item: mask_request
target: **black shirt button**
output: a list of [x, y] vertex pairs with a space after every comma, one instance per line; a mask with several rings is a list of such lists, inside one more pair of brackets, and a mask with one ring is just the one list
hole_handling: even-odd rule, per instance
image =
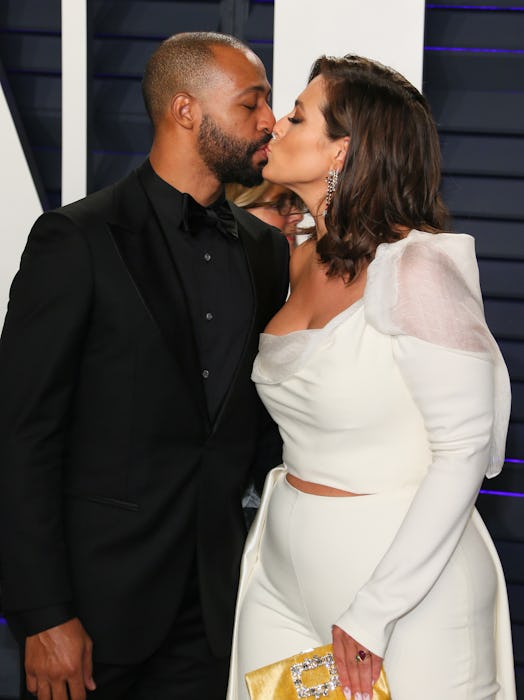
[[206, 252], [203, 257], [206, 262], [210, 262], [212, 258], [211, 254], [207, 252]]
[[208, 321], [214, 320], [213, 319], [213, 314], [211, 312], [207, 312], [205, 315], [205, 319]]
[[208, 378], [210, 374], [209, 370], [205, 369], [203, 370], [202, 371], [202, 376], [205, 380], [206, 379]]

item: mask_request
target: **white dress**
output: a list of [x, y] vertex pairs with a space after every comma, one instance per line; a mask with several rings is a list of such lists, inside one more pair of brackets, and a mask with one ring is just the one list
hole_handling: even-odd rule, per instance
[[[248, 698], [243, 678], [245, 672], [331, 640], [331, 626], [336, 623], [364, 646], [383, 658], [394, 700], [483, 699], [512, 700], [516, 697], [508, 604], [503, 574], [493, 543], [474, 505], [483, 478], [497, 475], [503, 463], [510, 402], [509, 378], [500, 353], [485, 323], [473, 239], [467, 235], [412, 232], [401, 241], [379, 245], [374, 261], [369, 265], [364, 297], [331, 320], [323, 329], [293, 332], [284, 336], [262, 335], [252, 375], [261, 397], [279, 427], [284, 441], [284, 466], [269, 474], [257, 519], [246, 544], [238, 598], [228, 700]], [[287, 470], [302, 479], [365, 495], [351, 498], [320, 497], [296, 491], [284, 478]]]

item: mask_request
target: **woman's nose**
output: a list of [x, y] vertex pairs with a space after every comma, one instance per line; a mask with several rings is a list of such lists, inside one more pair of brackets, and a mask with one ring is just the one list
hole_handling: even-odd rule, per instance
[[297, 224], [303, 220], [304, 216], [303, 212], [297, 211], [291, 211], [287, 216], [288, 222], [292, 223]]
[[286, 117], [283, 117], [276, 122], [273, 128], [273, 134], [274, 138], [280, 138], [285, 133]]

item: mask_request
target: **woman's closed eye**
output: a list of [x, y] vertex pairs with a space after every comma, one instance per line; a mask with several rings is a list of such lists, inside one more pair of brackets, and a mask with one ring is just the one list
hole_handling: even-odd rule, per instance
[[301, 123], [302, 120], [297, 118], [298, 117], [290, 117], [292, 116], [288, 117], [288, 121], [293, 124], [297, 124]]

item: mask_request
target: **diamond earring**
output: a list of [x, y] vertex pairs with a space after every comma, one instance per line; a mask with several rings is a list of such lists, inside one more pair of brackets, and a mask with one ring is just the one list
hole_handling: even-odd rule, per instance
[[327, 183], [326, 206], [327, 211], [337, 187], [339, 175], [338, 171], [332, 168], [328, 173], [327, 177], [325, 178]]

